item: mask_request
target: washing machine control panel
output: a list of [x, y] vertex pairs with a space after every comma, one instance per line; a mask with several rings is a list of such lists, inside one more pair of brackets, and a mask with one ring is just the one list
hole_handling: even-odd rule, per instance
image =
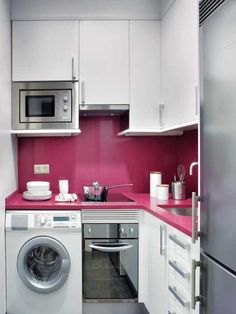
[[47, 214], [41, 213], [37, 215], [35, 215], [35, 222], [34, 226], [37, 228], [80, 228], [81, 226], [81, 221], [80, 214], [67, 214], [63, 213], [59, 214], [60, 213], [54, 214]]

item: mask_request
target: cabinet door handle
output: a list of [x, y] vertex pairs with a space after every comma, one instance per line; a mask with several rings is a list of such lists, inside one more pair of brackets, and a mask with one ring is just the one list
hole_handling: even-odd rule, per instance
[[196, 241], [200, 235], [200, 234], [197, 230], [197, 225], [196, 221], [197, 213], [197, 204], [200, 199], [196, 194], [196, 192], [193, 192], [192, 195], [192, 243], [195, 244], [196, 242]]
[[160, 254], [161, 256], [165, 256], [165, 254], [166, 250], [164, 245], [166, 244], [164, 244], [165, 232], [166, 230], [165, 225], [160, 225]]
[[173, 235], [170, 234], [169, 237], [170, 241], [171, 240], [184, 249], [188, 249], [190, 245], [186, 243], [184, 243], [177, 238], [177, 236]]
[[83, 79], [81, 82], [81, 100], [82, 104], [85, 104], [85, 82]]
[[164, 127], [163, 116], [165, 105], [163, 104], [159, 104], [159, 122], [160, 128], [163, 128]]
[[183, 307], [187, 307], [189, 304], [189, 302], [182, 298], [178, 293], [176, 287], [173, 287], [169, 286], [169, 290], [174, 296], [181, 304]]
[[195, 260], [192, 260], [192, 271], [191, 292], [191, 309], [195, 310], [197, 301], [198, 302], [200, 302], [200, 297], [198, 296], [196, 296], [196, 271], [197, 267], [200, 267], [200, 262]]
[[75, 64], [75, 58], [73, 55], [72, 60], [72, 80], [76, 80]]
[[180, 268], [176, 262], [177, 261], [173, 261], [169, 260], [169, 265], [173, 268], [184, 278], [189, 278], [190, 274], [190, 273], [185, 271]]
[[199, 103], [198, 105], [199, 101], [198, 86], [195, 86], [195, 114], [197, 117], [199, 109]]

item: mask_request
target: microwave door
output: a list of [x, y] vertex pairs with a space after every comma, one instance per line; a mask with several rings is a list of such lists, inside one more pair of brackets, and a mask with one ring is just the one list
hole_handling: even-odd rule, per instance
[[71, 91], [69, 90], [32, 90], [21, 90], [20, 93], [20, 123], [49, 123], [53, 122], [57, 123], [64, 122], [72, 122], [72, 115], [70, 103], [71, 97]]

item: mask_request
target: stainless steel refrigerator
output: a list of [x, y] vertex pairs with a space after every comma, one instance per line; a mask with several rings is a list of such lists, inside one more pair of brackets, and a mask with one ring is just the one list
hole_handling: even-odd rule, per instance
[[201, 241], [201, 273], [200, 278], [201, 314], [236, 314], [236, 308], [236, 0], [214, 1], [202, 1], [215, 4], [215, 8], [204, 14], [209, 15], [204, 22], [200, 29], [201, 37], [201, 60], [202, 86], [200, 138], [201, 144], [201, 210], [200, 219]]

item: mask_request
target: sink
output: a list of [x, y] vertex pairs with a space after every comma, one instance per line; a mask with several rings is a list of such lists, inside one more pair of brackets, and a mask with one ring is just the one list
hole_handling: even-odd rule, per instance
[[182, 216], [191, 216], [192, 214], [192, 207], [172, 207], [168, 208], [165, 208], [163, 209], [175, 215]]

